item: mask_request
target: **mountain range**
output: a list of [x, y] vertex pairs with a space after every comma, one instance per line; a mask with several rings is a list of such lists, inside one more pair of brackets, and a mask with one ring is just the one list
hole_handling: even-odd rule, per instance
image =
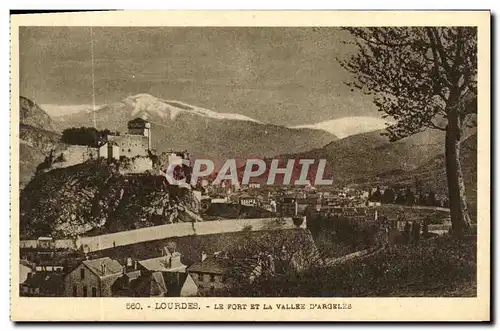
[[97, 129], [108, 129], [113, 131], [126, 132], [128, 121], [138, 117], [146, 119], [151, 123], [152, 141], [153, 148], [159, 153], [171, 150], [187, 150], [195, 157], [203, 157], [212, 159], [216, 162], [230, 158], [245, 158], [249, 156], [271, 156], [290, 152], [295, 153], [321, 147], [338, 138], [323, 130], [304, 128], [291, 128], [261, 122], [243, 115], [228, 113], [220, 113], [178, 101], [159, 99], [147, 94], [140, 94], [128, 97], [121, 101], [103, 106], [94, 112], [78, 112], [55, 118], [60, 129], [72, 127], [94, 126], [94, 115]]
[[[383, 119], [356, 117], [328, 121], [298, 128], [292, 128], [264, 123], [240, 114], [220, 113], [178, 101], [159, 99], [147, 94], [139, 94], [108, 105], [101, 106], [95, 113], [95, 120], [98, 128], [126, 132], [127, 121], [137, 117], [147, 118], [152, 124], [153, 146], [160, 152], [171, 150], [187, 150], [195, 157], [208, 157], [216, 162], [231, 158], [265, 157], [321, 159], [328, 160], [324, 177], [334, 179], [334, 185], [342, 186], [351, 183], [405, 181], [416, 176], [432, 182], [440, 192], [447, 185], [431, 179], [444, 171], [444, 131], [428, 130], [391, 143], [383, 130], [369, 130], [384, 125]], [[59, 134], [54, 131], [70, 127], [93, 126], [93, 111], [83, 110], [51, 118], [35, 102], [21, 97], [21, 172], [23, 181], [29, 180], [30, 174], [44, 158], [58, 144]], [[476, 165], [476, 154], [464, 153], [464, 164]], [[476, 141], [475, 130], [467, 133], [466, 146], [473, 145]]]

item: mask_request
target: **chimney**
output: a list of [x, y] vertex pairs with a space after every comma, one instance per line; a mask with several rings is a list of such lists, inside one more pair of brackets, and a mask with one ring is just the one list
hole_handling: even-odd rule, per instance
[[169, 269], [172, 267], [172, 257], [169, 255], [165, 256], [161, 261], [161, 265], [162, 264], [164, 268]]
[[104, 276], [106, 273], [106, 266], [104, 262], [101, 262], [101, 272]]
[[201, 255], [201, 259], [202, 263], [207, 257], [207, 254], [203, 251], [202, 251]]

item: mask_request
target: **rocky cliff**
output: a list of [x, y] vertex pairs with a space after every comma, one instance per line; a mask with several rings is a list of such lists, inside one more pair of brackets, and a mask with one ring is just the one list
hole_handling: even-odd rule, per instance
[[90, 160], [80, 164], [37, 174], [22, 191], [20, 199], [20, 231], [23, 236], [34, 237], [44, 235], [50, 235], [58, 237], [73, 237], [78, 235], [114, 232], [173, 222], [196, 220], [190, 211], [194, 202], [191, 191], [168, 185], [164, 177], [147, 175], [124, 176], [120, 174], [118, 162], [110, 164], [102, 160]]
[[53, 149], [60, 145], [60, 135], [54, 131], [55, 127], [50, 117], [36, 103], [29, 99], [21, 96], [19, 114], [20, 118], [19, 133], [20, 187], [22, 188], [31, 180], [39, 164], [43, 162]]

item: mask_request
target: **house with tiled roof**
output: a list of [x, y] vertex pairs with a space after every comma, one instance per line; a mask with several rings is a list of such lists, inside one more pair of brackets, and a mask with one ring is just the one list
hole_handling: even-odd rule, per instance
[[141, 270], [134, 270], [125, 273], [114, 282], [111, 287], [112, 297], [126, 297], [131, 296], [131, 289], [133, 288], [136, 281], [141, 275]]
[[172, 254], [168, 254], [163, 256], [153, 258], [140, 261], [138, 261], [138, 265], [139, 269], [151, 271], [170, 272], [185, 272], [187, 267], [181, 261], [181, 254], [178, 252], [173, 252]]
[[262, 267], [256, 259], [249, 258], [244, 260], [233, 259], [224, 252], [207, 258], [190, 266], [187, 270], [197, 287], [197, 296], [211, 296], [219, 294], [227, 288], [233, 286], [235, 281], [240, 282], [251, 282], [262, 273]]
[[163, 297], [167, 296], [168, 290], [162, 272], [143, 272], [131, 285], [130, 296], [135, 297]]
[[66, 296], [73, 297], [105, 297], [112, 296], [112, 292], [111, 287], [116, 280], [122, 276], [124, 272], [124, 268], [119, 262], [108, 257], [105, 257], [96, 259], [84, 261], [64, 277], [64, 291]]
[[[187, 272], [166, 272], [156, 271], [140, 270], [129, 274], [125, 274], [114, 283], [113, 288], [113, 296], [130, 297], [188, 297], [197, 295], [197, 287], [195, 283]], [[139, 272], [139, 276], [135, 277], [137, 272]]]

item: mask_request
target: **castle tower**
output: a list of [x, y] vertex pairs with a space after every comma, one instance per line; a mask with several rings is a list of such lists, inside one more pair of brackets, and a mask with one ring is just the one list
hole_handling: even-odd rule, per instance
[[137, 118], [128, 122], [128, 134], [131, 135], [140, 135], [148, 138], [148, 149], [151, 150], [151, 125], [148, 121], [141, 118]]
[[147, 123], [146, 121], [144, 131], [144, 136], [148, 137], [148, 149], [150, 150], [152, 149], [151, 136], [151, 125], [148, 121]]

